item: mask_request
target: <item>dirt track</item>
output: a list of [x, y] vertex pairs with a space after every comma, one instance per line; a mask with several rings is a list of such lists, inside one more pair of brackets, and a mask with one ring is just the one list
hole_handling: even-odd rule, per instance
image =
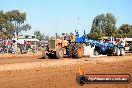
[[5, 56], [5, 55], [0, 57], [0, 88], [132, 88], [132, 83], [126, 84], [87, 84], [83, 86], [79, 86], [76, 82], [76, 75], [78, 66], [81, 66], [85, 71], [85, 73], [92, 74], [111, 74], [130, 74], [132, 77], [132, 54], [128, 54], [124, 56], [117, 56], [119, 57], [113, 56], [107, 57], [89, 58], [85, 58], [74, 60], [76, 59], [65, 58], [60, 60], [54, 59], [48, 59], [50, 60], [42, 59], [38, 59], [41, 57], [38, 55], [25, 55], [9, 57], [9, 55]]

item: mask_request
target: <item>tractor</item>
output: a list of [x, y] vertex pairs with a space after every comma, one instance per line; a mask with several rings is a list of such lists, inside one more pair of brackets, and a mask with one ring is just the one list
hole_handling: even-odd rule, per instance
[[[47, 45], [46, 50], [44, 49], [42, 49], [42, 56], [45, 58], [50, 58], [52, 55], [52, 57], [55, 56], [58, 58], [63, 58], [65, 54], [66, 55], [69, 57], [76, 58], [74, 59], [82, 58], [83, 56], [84, 48], [83, 50], [84, 41], [84, 37], [80, 37], [79, 39], [79, 35], [77, 31], [76, 34], [77, 35], [72, 34], [71, 32], [70, 36], [69, 34], [70, 40], [65, 39], [65, 37], [69, 37], [64, 35], [66, 34], [63, 33], [62, 35], [62, 39], [57, 39], [57, 37], [48, 41], [48, 47]], [[57, 36], [57, 33], [56, 35]]]
[[56, 38], [54, 39], [50, 39], [48, 42], [48, 46], [47, 44], [46, 49], [42, 49], [42, 57], [47, 58], [51, 58], [55, 56], [55, 57], [59, 59], [59, 58], [63, 58], [64, 56], [65, 53], [66, 55], [66, 49], [65, 49], [68, 43], [68, 41], [64, 40], [64, 34], [62, 34], [62, 39], [57, 39], [57, 32], [56, 34]]

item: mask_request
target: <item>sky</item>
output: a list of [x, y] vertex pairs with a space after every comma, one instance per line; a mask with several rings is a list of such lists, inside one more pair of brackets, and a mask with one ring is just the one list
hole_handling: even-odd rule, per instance
[[30, 31], [24, 32], [24, 34], [33, 34], [34, 32], [39, 30], [40, 32], [45, 34], [47, 35], [54, 36], [56, 32], [57, 33], [60, 35], [62, 34], [60, 33], [74, 33], [75, 30], [78, 30], [80, 34], [81, 35], [82, 35], [84, 30], [88, 33], [90, 32], [92, 24], [93, 19], [98, 15], [109, 13], [112, 13], [115, 17], [117, 21], [116, 24], [117, 27], [121, 26], [121, 25], [126, 23], [128, 24], [132, 24], [132, 0], [1, 0], [0, 10], [3, 10], [4, 12], [14, 10], [18, 10], [22, 12], [26, 12], [26, 23], [30, 24], [32, 28], [31, 29]]

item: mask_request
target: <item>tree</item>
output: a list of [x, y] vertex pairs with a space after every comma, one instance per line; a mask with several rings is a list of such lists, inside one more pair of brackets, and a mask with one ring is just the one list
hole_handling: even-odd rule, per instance
[[6, 20], [5, 15], [3, 11], [0, 11], [0, 38], [5, 38], [3, 39], [8, 38], [12, 35], [8, 34], [9, 32], [10, 34], [12, 27], [12, 23], [11, 25], [8, 21], [7, 23], [7, 18]]
[[31, 29], [31, 26], [29, 24], [25, 24], [21, 26], [18, 31], [20, 32], [23, 31], [27, 31]]
[[2, 34], [1, 37], [3, 36], [3, 38], [11, 38], [16, 35], [17, 37], [18, 35], [21, 31], [26, 31], [31, 29], [31, 26], [29, 24], [25, 24], [26, 18], [26, 13], [24, 13], [26, 12], [22, 13], [18, 10], [13, 10], [11, 11], [5, 12], [5, 13], [2, 11], [0, 11], [0, 33]]
[[[14, 29], [13, 29], [15, 33], [18, 36], [19, 33], [20, 33], [21, 31], [23, 31], [23, 30], [30, 30], [31, 27], [29, 26], [29, 24], [25, 24], [25, 25], [23, 25], [26, 19], [26, 13], [21, 13], [19, 10], [12, 10], [12, 11], [9, 11], [5, 13], [5, 18], [6, 18], [6, 20], [14, 25]], [[25, 26], [28, 26], [28, 27], [25, 27]], [[24, 27], [24, 28], [23, 27]], [[27, 28], [27, 29], [26, 29]]]
[[115, 35], [116, 27], [115, 26], [116, 22], [116, 18], [110, 13], [105, 14], [107, 15], [103, 14], [99, 15], [95, 17], [92, 23], [92, 27], [90, 33], [86, 36], [89, 38], [94, 39], [98, 39], [99, 37], [106, 36], [111, 37], [109, 36], [114, 36]]
[[34, 35], [36, 35], [36, 38], [40, 40], [42, 39], [42, 36], [40, 31], [34, 31]]
[[41, 39], [45, 40], [49, 40], [49, 36], [44, 34], [43, 32], [42, 35], [40, 31], [34, 31], [34, 35], [36, 35], [36, 38], [40, 40], [43, 40]]
[[49, 36], [50, 35], [46, 35], [44, 39], [44, 40], [48, 41], [50, 39]]
[[45, 39], [45, 34], [43, 32], [41, 35], [42, 39]]
[[126, 24], [122, 24], [117, 31], [116, 37], [120, 37], [118, 38], [122, 37], [123, 38], [128, 37], [132, 37], [132, 25]]

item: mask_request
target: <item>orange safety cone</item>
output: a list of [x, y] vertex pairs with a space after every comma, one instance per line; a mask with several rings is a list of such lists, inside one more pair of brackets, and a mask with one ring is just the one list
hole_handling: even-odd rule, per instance
[[85, 74], [83, 69], [79, 66], [78, 69], [78, 74], [80, 75], [84, 75]]

